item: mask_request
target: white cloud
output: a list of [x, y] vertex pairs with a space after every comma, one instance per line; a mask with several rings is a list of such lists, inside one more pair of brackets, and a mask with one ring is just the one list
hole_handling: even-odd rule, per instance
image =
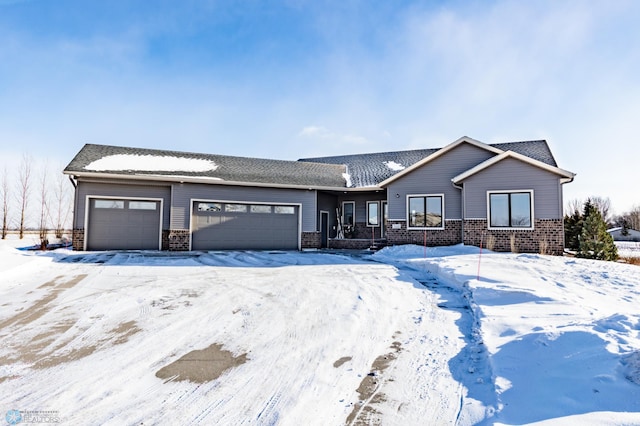
[[344, 134], [334, 132], [324, 127], [311, 125], [303, 128], [297, 135], [301, 137], [320, 139], [329, 142], [350, 145], [365, 145], [370, 142], [365, 137], [348, 133]]

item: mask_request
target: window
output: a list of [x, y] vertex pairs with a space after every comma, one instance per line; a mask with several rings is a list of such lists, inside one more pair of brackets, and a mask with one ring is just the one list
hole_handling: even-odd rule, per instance
[[355, 202], [350, 201], [348, 202], [343, 202], [343, 207], [342, 222], [343, 226], [346, 225], [355, 225]]
[[498, 192], [488, 193], [489, 225], [490, 228], [532, 228], [532, 221], [533, 213], [532, 204], [533, 191], [527, 190], [528, 191], [508, 192]]
[[203, 211], [218, 212], [222, 211], [222, 205], [219, 203], [198, 203], [198, 211]]
[[380, 225], [379, 214], [379, 203], [376, 201], [367, 201], [367, 226], [376, 227]]
[[119, 200], [118, 200], [96, 199], [95, 202], [94, 207], [97, 209], [124, 209], [124, 201], [120, 200]]
[[271, 206], [269, 205], [251, 205], [250, 210], [251, 213], [271, 213]]
[[443, 205], [444, 195], [409, 195], [407, 203], [408, 205], [408, 228], [427, 228], [444, 229], [444, 224]]
[[246, 213], [247, 211], [247, 205], [241, 204], [226, 204], [225, 207], [225, 212], [239, 212]]
[[129, 204], [129, 209], [134, 210], [156, 210], [156, 206], [157, 204], [156, 202], [142, 201], [130, 201]]
[[274, 208], [274, 212], [277, 214], [295, 214], [295, 207], [291, 206], [275, 206]]

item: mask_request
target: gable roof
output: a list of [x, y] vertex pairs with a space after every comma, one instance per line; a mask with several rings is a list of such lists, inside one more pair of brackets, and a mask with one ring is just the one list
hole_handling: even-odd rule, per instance
[[556, 162], [545, 140], [524, 141], [493, 144], [486, 144], [465, 136], [442, 148], [362, 154], [300, 159], [299, 161], [305, 161], [335, 164], [343, 164], [347, 166], [347, 170], [353, 187], [368, 187], [383, 186], [446, 153], [463, 143], [468, 143], [497, 154], [510, 150], [532, 158], [541, 162], [556, 167]]
[[107, 176], [132, 179], [199, 182], [233, 184], [250, 184], [264, 186], [331, 188], [343, 188], [347, 185], [344, 175], [346, 169], [345, 165], [251, 158], [172, 151], [90, 144], [86, 144], [64, 170], [65, 174], [80, 176]]
[[381, 182], [439, 150], [437, 149], [419, 149], [415, 150], [347, 155], [327, 157], [309, 158], [298, 160], [301, 162], [310, 162], [334, 164], [342, 164], [346, 166], [352, 187], [372, 187], [376, 186]]
[[508, 158], [512, 158], [542, 169], [558, 175], [568, 181], [570, 181], [575, 175], [574, 173], [561, 169], [555, 166], [550, 165], [529, 157], [512, 151], [506, 151], [485, 161], [470, 169], [452, 178], [452, 183], [457, 184], [470, 177]]
[[485, 144], [469, 137], [463, 137], [442, 148], [410, 150], [310, 158], [291, 161], [230, 156], [105, 145], [86, 144], [64, 170], [64, 174], [88, 177], [105, 177], [165, 181], [293, 188], [338, 189], [365, 190], [371, 188], [379, 188], [446, 153], [463, 143], [468, 143], [494, 153], [498, 156], [508, 151], [519, 154], [527, 161], [535, 161], [534, 165], [560, 170], [558, 174], [564, 177], [571, 173], [557, 168], [555, 160], [546, 142], [542, 140], [489, 144]]

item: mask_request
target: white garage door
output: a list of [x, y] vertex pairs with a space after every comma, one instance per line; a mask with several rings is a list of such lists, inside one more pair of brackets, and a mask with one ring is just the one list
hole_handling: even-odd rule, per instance
[[160, 202], [156, 200], [138, 200], [90, 198], [89, 203], [88, 230], [87, 235], [87, 250], [145, 249], [160, 250], [160, 229], [161, 213]]
[[216, 202], [195, 202], [192, 211], [192, 250], [216, 250], [239, 249], [261, 250], [272, 249], [299, 249], [299, 206], [268, 204], [251, 204]]

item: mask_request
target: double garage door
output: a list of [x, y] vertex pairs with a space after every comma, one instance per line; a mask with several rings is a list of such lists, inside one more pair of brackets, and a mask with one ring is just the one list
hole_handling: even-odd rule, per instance
[[[294, 250], [299, 249], [299, 205], [253, 204], [218, 202], [194, 202], [192, 210], [192, 250], [252, 249], [257, 250], [273, 249]], [[90, 198], [88, 204], [87, 250], [161, 250], [161, 202], [156, 200], [96, 198]]]
[[142, 200], [89, 198], [87, 245], [87, 250], [107, 250], [142, 249], [159, 250], [160, 246], [161, 203], [157, 200]]
[[273, 249], [294, 250], [299, 248], [299, 206], [270, 204], [253, 204], [218, 202], [209, 202], [195, 201], [192, 207], [192, 250], [252, 249], [257, 250]]

